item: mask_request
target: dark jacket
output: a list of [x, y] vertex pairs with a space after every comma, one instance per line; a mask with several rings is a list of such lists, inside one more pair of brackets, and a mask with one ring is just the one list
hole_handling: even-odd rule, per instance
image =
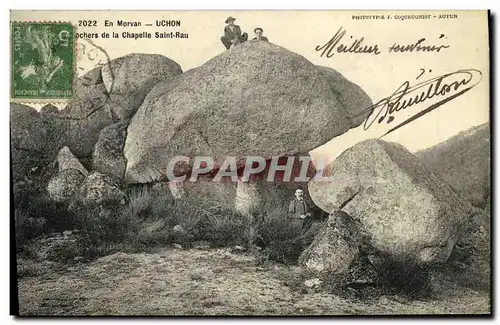
[[[268, 38], [264, 36], [262, 36], [260, 40], [261, 41], [268, 41]], [[256, 41], [258, 39], [256, 37], [252, 39]]]
[[300, 201], [296, 198], [294, 198], [290, 203], [288, 211], [289, 215], [293, 218], [295, 218], [300, 219], [300, 215], [306, 215], [307, 212], [308, 214], [308, 208], [306, 203], [305, 200]]
[[231, 40], [236, 38], [240, 39], [242, 35], [242, 33], [239, 25], [234, 25], [233, 24], [234, 28], [232, 32], [228, 24], [224, 29], [224, 36]]

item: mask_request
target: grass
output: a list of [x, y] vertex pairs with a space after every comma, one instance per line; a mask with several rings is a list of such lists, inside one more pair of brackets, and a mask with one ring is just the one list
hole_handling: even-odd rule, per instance
[[224, 205], [198, 198], [177, 200], [173, 198], [169, 192], [154, 193], [147, 187], [137, 187], [128, 191], [129, 202], [123, 207], [109, 206], [68, 206], [51, 202], [49, 198], [43, 197], [34, 198], [31, 204], [24, 204], [16, 209], [16, 232], [19, 250], [23, 250], [25, 245], [38, 245], [32, 240], [38, 237], [50, 237], [52, 233], [75, 229], [79, 230], [78, 235], [61, 239], [59, 244], [51, 244], [49, 259], [67, 262], [79, 257], [88, 260], [117, 251], [135, 252], [152, 251], [158, 248], [176, 243], [188, 248], [198, 241], [209, 242], [211, 247], [221, 247], [242, 246], [251, 251], [258, 246], [269, 260], [287, 264], [295, 264], [300, 254], [312, 241], [320, 226], [315, 225], [305, 233], [301, 233], [300, 224], [289, 220], [284, 210], [275, 208], [269, 213], [263, 212], [268, 206], [264, 204], [249, 215], [244, 215]]
[[[174, 199], [168, 191], [157, 193], [146, 187], [137, 187], [129, 191], [127, 204], [122, 207], [111, 206], [79, 207], [69, 210], [66, 206], [54, 204], [42, 197], [34, 200], [32, 205], [16, 209], [16, 235], [19, 242], [18, 248], [26, 255], [36, 256], [41, 254], [49, 260], [67, 263], [75, 261], [86, 261], [116, 252], [153, 252], [162, 247], [179, 244], [184, 248], [193, 247], [196, 242], [208, 242], [212, 248], [242, 246], [251, 252], [258, 252], [260, 262], [270, 261], [288, 265], [296, 265], [300, 255], [312, 242], [324, 223], [314, 221], [310, 229], [302, 232], [301, 223], [290, 219], [283, 208], [275, 207], [268, 212], [264, 211], [270, 207], [265, 204], [246, 215], [241, 214], [226, 206], [202, 199], [185, 198], [181, 200]], [[381, 259], [384, 265], [377, 265], [379, 281], [377, 284], [411, 298], [422, 298], [430, 293], [429, 285], [430, 275], [427, 269], [404, 257], [386, 257]], [[366, 290], [357, 288], [346, 288], [345, 284], [349, 279], [334, 277], [324, 283], [334, 292]], [[74, 229], [80, 230], [70, 236], [54, 237], [53, 232], [60, 232]], [[51, 237], [48, 245], [40, 245], [36, 238]], [[47, 252], [37, 254], [38, 246], [50, 246]]]
[[[129, 254], [119, 253], [74, 268], [68, 271], [58, 268], [41, 276], [21, 278], [19, 288], [21, 315], [53, 315], [57, 314], [76, 315], [166, 315], [223, 314], [289, 315], [301, 312], [327, 315], [338, 314], [346, 315], [361, 314], [453, 314], [490, 311], [488, 295], [453, 287], [446, 289], [438, 299], [413, 301], [390, 295], [367, 301], [348, 299], [314, 288], [315, 293], [303, 292], [304, 281], [310, 279], [309, 275], [302, 277], [303, 269], [269, 262], [266, 267], [256, 267], [254, 255], [228, 253], [228, 249], [194, 250], [165, 249], [155, 254]], [[72, 309], [56, 304], [63, 296], [72, 298], [75, 304]]]
[[53, 232], [60, 232], [77, 227], [79, 223], [78, 217], [73, 212], [69, 211], [66, 205], [54, 202], [45, 196], [33, 195], [15, 203], [17, 203], [14, 210], [15, 222], [16, 250], [21, 251], [26, 243], [35, 238], [44, 234], [49, 234]]

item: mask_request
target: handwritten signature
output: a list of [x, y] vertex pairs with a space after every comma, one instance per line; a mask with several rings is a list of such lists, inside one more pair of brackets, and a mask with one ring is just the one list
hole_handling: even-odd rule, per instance
[[[374, 123], [380, 124], [385, 123], [390, 124], [395, 121], [398, 112], [423, 103], [432, 98], [441, 99], [434, 103], [391, 128], [382, 137], [414, 121], [428, 113], [438, 108], [444, 104], [462, 95], [477, 85], [482, 80], [482, 72], [476, 69], [463, 69], [429, 79], [414, 85], [410, 85], [410, 81], [404, 81], [401, 86], [397, 88], [393, 94], [380, 100], [365, 111], [371, 111], [371, 113], [366, 119], [364, 123], [364, 130], [368, 130]], [[423, 73], [416, 78], [418, 79]]]

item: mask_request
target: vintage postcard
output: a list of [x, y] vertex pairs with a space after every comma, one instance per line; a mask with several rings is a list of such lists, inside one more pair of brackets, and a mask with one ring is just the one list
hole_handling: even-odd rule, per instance
[[15, 256], [12, 314], [27, 316], [137, 315], [141, 316], [268, 315], [491, 315], [491, 283], [490, 78], [489, 13], [485, 11], [67, 11], [10, 11], [10, 108], [12, 215], [12, 251]]

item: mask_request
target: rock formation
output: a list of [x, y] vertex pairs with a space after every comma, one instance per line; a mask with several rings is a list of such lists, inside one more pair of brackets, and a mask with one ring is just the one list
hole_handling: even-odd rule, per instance
[[72, 200], [77, 198], [81, 186], [86, 176], [88, 176], [88, 172], [79, 161], [72, 153], [68, 147], [63, 147], [59, 152], [57, 159], [59, 172], [49, 182], [47, 186], [47, 192], [52, 199], [57, 202], [69, 202]]
[[112, 60], [107, 66], [95, 68], [76, 80], [75, 85], [75, 98], [68, 103], [61, 113], [61, 117], [65, 119], [69, 125], [67, 144], [78, 157], [91, 156], [100, 131], [107, 126], [132, 116], [138, 108], [146, 95], [157, 83], [162, 82], [168, 83], [174, 76], [182, 73], [180, 66], [173, 61], [161, 55], [143, 54], [132, 54]]
[[102, 69], [102, 77], [104, 85], [111, 101], [117, 104], [113, 113], [120, 119], [126, 119], [133, 116], [145, 97], [154, 86], [163, 81], [167, 81], [178, 75], [182, 74], [182, 69], [176, 62], [162, 55], [144, 54], [134, 53], [112, 60], [109, 65], [104, 65]]
[[317, 67], [327, 80], [333, 92], [337, 95], [340, 102], [345, 108], [348, 116], [351, 122], [351, 127], [356, 127], [360, 125], [372, 111], [371, 107], [373, 103], [369, 96], [363, 91], [361, 87], [349, 81], [340, 73], [332, 68], [323, 66], [317, 66]]
[[328, 220], [320, 231], [316, 236], [312, 244], [303, 252], [299, 258], [299, 263], [314, 272], [320, 275], [342, 274], [347, 271], [351, 265], [359, 256], [363, 239], [361, 230], [356, 221], [347, 214], [341, 211], [337, 211], [330, 215]]
[[97, 172], [92, 172], [85, 179], [80, 189], [80, 199], [84, 205], [94, 206], [95, 205], [121, 205], [125, 204], [125, 194], [121, 191], [119, 182], [116, 181], [113, 177]]
[[332, 84], [318, 68], [301, 56], [269, 42], [247, 42], [221, 54], [198, 67], [169, 81], [158, 84], [147, 96], [130, 123], [124, 150], [127, 165], [125, 180], [131, 183], [149, 183], [165, 178], [167, 164], [176, 156], [209, 156], [214, 158], [217, 168], [227, 156], [236, 156], [239, 164], [242, 156], [256, 155], [269, 159], [273, 156], [283, 157], [306, 153], [348, 130], [351, 126], [350, 115], [357, 115], [358, 109], [352, 114], [347, 109], [338, 95], [332, 91]]
[[121, 181], [125, 172], [126, 162], [122, 152], [126, 137], [126, 131], [128, 124], [128, 120], [124, 120], [108, 126], [101, 130], [100, 134], [94, 149], [92, 161], [92, 166], [93, 170], [110, 175]]
[[459, 196], [439, 177], [402, 146], [380, 140], [366, 140], [348, 149], [325, 169], [325, 175], [330, 178], [326, 181], [309, 181], [309, 192], [316, 205], [328, 213], [341, 209], [360, 222], [363, 228], [369, 235], [369, 244], [376, 250], [387, 256], [408, 256], [418, 263], [444, 263], [448, 259], [453, 247], [462, 234], [475, 210], [469, 203]]

